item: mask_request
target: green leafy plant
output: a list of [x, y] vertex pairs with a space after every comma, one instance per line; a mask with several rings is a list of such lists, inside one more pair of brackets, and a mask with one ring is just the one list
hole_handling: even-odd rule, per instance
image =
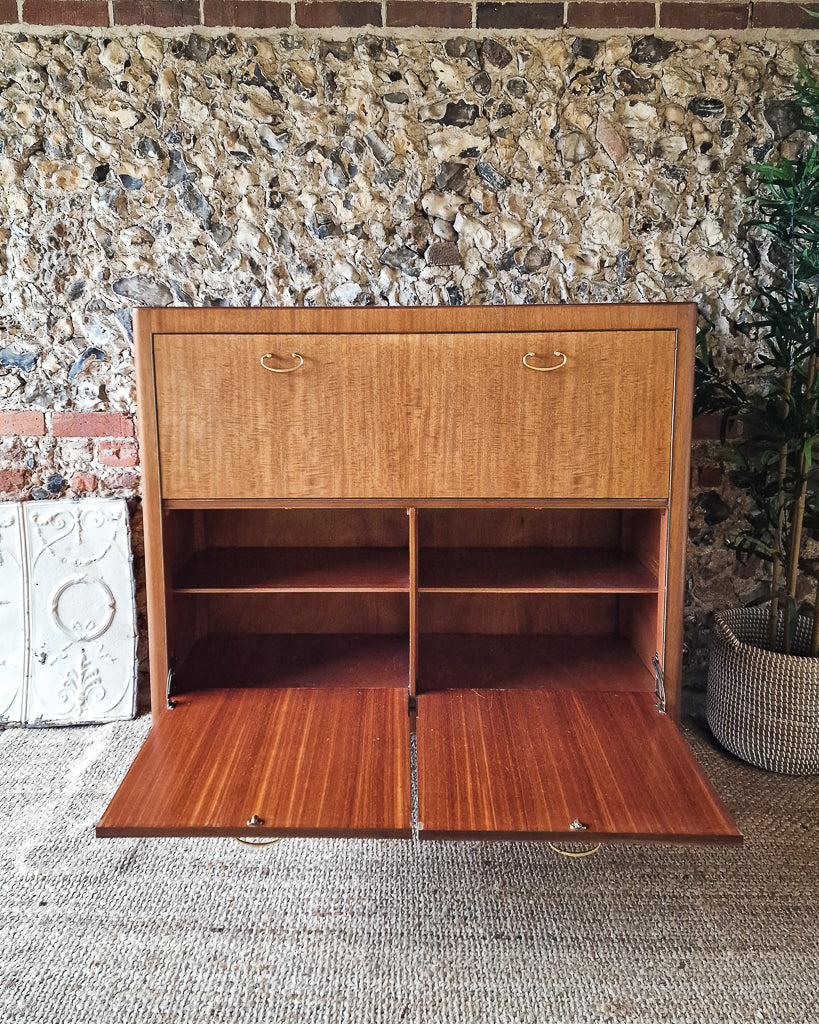
[[736, 466], [732, 479], [749, 498], [743, 523], [730, 542], [741, 559], [753, 555], [770, 565], [765, 600], [771, 600], [767, 648], [791, 653], [798, 592], [807, 580], [813, 593], [813, 625], [810, 655], [819, 655], [819, 560], [806, 557], [807, 541], [819, 528], [819, 317], [819, 82], [802, 66], [795, 93], [805, 112], [804, 126], [811, 138], [798, 160], [781, 157], [772, 162], [752, 165], [747, 168], [756, 188], [749, 200], [751, 214], [746, 225], [750, 236], [759, 233], [771, 236], [770, 257], [775, 269], [773, 280], [759, 278], [752, 325], [758, 345], [754, 361], [736, 376], [716, 365], [705, 331], [699, 336], [695, 384], [695, 414], [706, 412], [722, 414], [722, 441], [729, 439]]

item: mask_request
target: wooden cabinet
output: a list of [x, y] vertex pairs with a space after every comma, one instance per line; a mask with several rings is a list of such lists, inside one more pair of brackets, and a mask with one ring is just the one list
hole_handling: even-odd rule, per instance
[[411, 732], [417, 735], [418, 832], [422, 838], [473, 837], [737, 841], [740, 834], [675, 727], [679, 706], [683, 578], [695, 306], [673, 305], [416, 309], [140, 310], [135, 314], [147, 564], [153, 730], [98, 826], [98, 835], [411, 835]]

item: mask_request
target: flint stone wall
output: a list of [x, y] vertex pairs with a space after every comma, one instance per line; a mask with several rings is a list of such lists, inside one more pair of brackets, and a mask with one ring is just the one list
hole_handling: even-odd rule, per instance
[[[740, 237], [749, 182], [744, 166], [780, 152], [795, 157], [804, 142], [791, 92], [799, 60], [816, 68], [819, 42], [774, 39], [539, 36], [435, 33], [320, 35], [287, 31], [261, 36], [161, 33], [102, 36], [78, 31], [65, 35], [0, 35], [0, 497], [42, 500], [86, 492], [135, 497], [139, 482], [130, 308], [135, 305], [402, 305], [695, 300], [728, 359], [742, 365], [753, 347], [746, 327], [755, 279], [767, 277], [768, 243]], [[735, 501], [713, 440], [694, 443], [687, 634], [690, 680], [701, 681], [710, 612], [755, 591], [757, 566], [739, 568], [723, 542]]]

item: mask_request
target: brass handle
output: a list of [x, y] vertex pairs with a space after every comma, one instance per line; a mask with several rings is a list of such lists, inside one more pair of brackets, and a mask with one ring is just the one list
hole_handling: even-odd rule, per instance
[[[250, 840], [239, 837], [233, 837], [235, 841], [244, 845], [252, 847], [259, 848], [277, 844], [282, 841], [283, 837], [278, 837], [268, 840]], [[254, 813], [247, 821], [247, 826], [252, 827], [258, 827], [265, 824], [264, 820], [259, 815]]]
[[270, 840], [250, 840], [239, 837], [232, 837], [237, 843], [254, 848], [261, 848], [280, 843], [284, 837], [277, 837]]
[[271, 372], [282, 373], [288, 373], [293, 372], [302, 366], [304, 360], [300, 353], [294, 352], [290, 354], [292, 358], [298, 360], [294, 366], [282, 368], [270, 366], [265, 363], [265, 360], [276, 358], [275, 353], [267, 353], [262, 356], [260, 361], [263, 368]]
[[548, 842], [548, 846], [555, 852], [562, 856], [576, 859], [591, 856], [599, 852], [601, 846], [600, 842], [589, 850], [581, 851], [573, 851], [561, 850], [551, 842]]
[[554, 350], [552, 354], [561, 359], [561, 362], [551, 366], [536, 366], [526, 361], [530, 358], [536, 356], [536, 352], [529, 352], [524, 355], [522, 361], [524, 366], [528, 369], [543, 372], [547, 372], [559, 369], [567, 362], [567, 356], [560, 351]]

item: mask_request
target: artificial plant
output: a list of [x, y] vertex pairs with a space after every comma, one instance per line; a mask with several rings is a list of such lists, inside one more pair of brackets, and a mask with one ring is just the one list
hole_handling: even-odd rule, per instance
[[741, 559], [753, 555], [770, 566], [764, 600], [770, 600], [767, 648], [791, 654], [800, 580], [808, 582], [813, 594], [813, 624], [809, 654], [819, 655], [819, 560], [806, 557], [807, 540], [819, 527], [819, 349], [819, 82], [802, 66], [795, 93], [804, 110], [804, 127], [808, 135], [802, 155], [794, 160], [783, 157], [747, 167], [755, 189], [749, 199], [750, 213], [746, 226], [751, 239], [759, 231], [770, 236], [769, 258], [774, 270], [759, 276], [751, 326], [758, 344], [754, 361], [735, 376], [717, 366], [707, 343], [707, 332], [699, 337], [696, 372], [695, 413], [714, 412], [722, 414], [722, 440], [736, 427], [731, 446], [737, 464], [731, 480], [749, 496], [743, 524], [730, 542]]

